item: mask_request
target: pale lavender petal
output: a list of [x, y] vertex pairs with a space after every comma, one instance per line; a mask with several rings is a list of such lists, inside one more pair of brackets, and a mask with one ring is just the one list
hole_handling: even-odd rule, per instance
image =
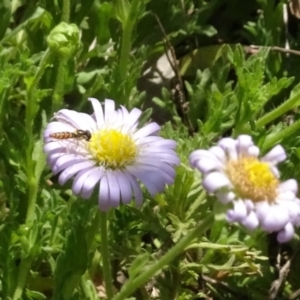
[[139, 208], [142, 204], [143, 197], [141, 189], [135, 178], [133, 176], [126, 172], [124, 174], [130, 182], [133, 190], [134, 197], [135, 197], [136, 204]]
[[82, 118], [83, 120], [84, 118], [85, 124], [84, 126], [79, 129], [83, 130], [88, 130], [92, 132], [96, 131], [97, 129], [97, 124], [93, 118], [89, 115], [85, 113], [79, 113]]
[[135, 161], [138, 163], [143, 163], [147, 162], [147, 164], [151, 164], [156, 165], [160, 163], [160, 162], [164, 162], [173, 165], [178, 165], [180, 164], [180, 160], [176, 153], [172, 150], [167, 149], [166, 148], [164, 152], [161, 152], [157, 153], [153, 148], [153, 150], [152, 154], [151, 152], [143, 153], [139, 154]]
[[99, 195], [98, 202], [100, 210], [105, 211], [109, 210], [110, 208], [110, 200], [109, 202], [110, 197], [108, 179], [105, 173], [102, 177], [100, 181], [99, 190]]
[[88, 98], [89, 101], [91, 101], [94, 111], [94, 116], [96, 120], [99, 129], [103, 124], [104, 122], [104, 119], [103, 110], [101, 105], [99, 101], [95, 98]]
[[210, 193], [213, 193], [218, 190], [225, 187], [231, 187], [231, 184], [227, 176], [222, 173], [218, 172], [213, 172], [209, 174], [203, 179], [203, 180], [202, 184], [206, 191]]
[[49, 155], [49, 154], [61, 152], [59, 153], [66, 153], [66, 146], [63, 145], [65, 144], [58, 142], [51, 142], [44, 145], [44, 152]]
[[62, 109], [55, 114], [55, 117], [58, 121], [63, 122], [75, 127], [76, 129], [80, 129], [85, 126], [85, 121], [82, 117], [81, 114], [75, 111], [66, 109]]
[[75, 195], [79, 195], [81, 193], [83, 185], [85, 181], [88, 177], [91, 172], [93, 171], [94, 167], [92, 167], [81, 171], [75, 176], [72, 187], [72, 190]]
[[126, 175], [121, 171], [117, 170], [118, 171], [115, 171], [118, 181], [120, 189], [122, 202], [124, 204], [129, 204], [133, 197], [132, 193], [132, 189], [131, 184]]
[[54, 174], [58, 174], [60, 172], [64, 169], [77, 163], [86, 162], [87, 160], [86, 158], [82, 157], [77, 157], [77, 156], [73, 154], [68, 154], [70, 155], [66, 155], [62, 156], [58, 159], [57, 160], [55, 165], [53, 166], [52, 171]]
[[72, 132], [77, 129], [76, 128], [68, 124], [56, 121], [52, 121], [54, 122], [50, 122], [46, 127], [44, 133], [44, 137], [48, 137], [50, 134], [58, 132], [62, 132], [67, 131], [67, 132], [71, 131]]
[[281, 145], [276, 145], [273, 149], [264, 156], [261, 160], [264, 161], [268, 162], [274, 165], [278, 164], [278, 163], [283, 161], [286, 159], [286, 155], [285, 151]]
[[110, 201], [110, 207], [117, 207], [120, 205], [121, 199], [121, 194], [119, 184], [115, 174], [111, 171], [108, 171], [107, 174], [108, 183], [109, 187]]
[[70, 166], [63, 170], [59, 176], [59, 183], [60, 185], [64, 185], [66, 182], [68, 180], [80, 171], [85, 171], [83, 170], [90, 169], [94, 166], [94, 162], [88, 161], [82, 161], [84, 162], [74, 164]]
[[243, 219], [241, 223], [244, 225], [244, 226], [250, 230], [253, 230], [259, 226], [259, 221], [256, 214], [252, 211], [251, 211], [244, 220]]
[[289, 222], [290, 223], [287, 223], [285, 227], [278, 233], [277, 238], [278, 242], [280, 243], [284, 243], [289, 241], [293, 238], [294, 234], [294, 229], [293, 225]]
[[154, 147], [163, 148], [175, 149], [177, 145], [177, 142], [173, 140], [163, 139], [161, 137], [157, 136], [149, 136], [141, 139], [135, 139], [134, 137], [135, 142], [142, 147], [151, 147], [156, 148]]
[[81, 195], [84, 199], [89, 199], [91, 196], [98, 182], [99, 182], [105, 171], [103, 167], [94, 167], [89, 174], [88, 178], [85, 181], [82, 188]]
[[57, 160], [57, 159], [66, 154], [59, 152], [58, 153], [54, 153], [50, 155], [48, 155], [46, 160], [48, 165], [49, 165], [52, 170], [55, 165]]
[[151, 134], [157, 133], [160, 129], [160, 126], [156, 123], [153, 122], [153, 123], [148, 124], [134, 133], [133, 137], [134, 139], [141, 138], [142, 138]]

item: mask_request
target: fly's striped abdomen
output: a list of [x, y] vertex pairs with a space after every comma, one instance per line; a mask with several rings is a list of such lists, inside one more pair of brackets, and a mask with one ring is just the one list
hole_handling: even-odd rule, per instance
[[63, 140], [61, 139], [66, 139], [75, 138], [76, 136], [76, 134], [72, 132], [56, 132], [58, 133], [54, 133], [50, 134], [50, 137], [56, 139]]
[[79, 129], [73, 132], [59, 132], [50, 134], [50, 137], [56, 139], [61, 140], [66, 139], [70, 139], [72, 138], [80, 140], [84, 140], [89, 141], [91, 137], [91, 132], [87, 130], [81, 130]]

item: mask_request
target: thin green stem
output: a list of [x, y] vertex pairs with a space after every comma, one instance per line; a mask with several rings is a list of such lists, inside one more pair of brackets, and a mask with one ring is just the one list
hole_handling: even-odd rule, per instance
[[272, 147], [280, 142], [285, 138], [291, 135], [296, 132], [299, 132], [300, 128], [300, 120], [297, 121], [288, 127], [278, 132], [274, 135], [269, 138], [268, 137], [263, 145], [264, 150], [265, 149], [268, 149]]
[[62, 96], [64, 88], [66, 73], [66, 66], [68, 59], [68, 57], [59, 57], [58, 67], [57, 72], [55, 85], [53, 90], [52, 103], [52, 112], [54, 112], [58, 110], [61, 106], [62, 102]]
[[127, 67], [129, 59], [131, 47], [131, 43], [132, 29], [133, 26], [132, 21], [127, 21], [124, 27], [123, 28], [122, 40], [121, 45], [121, 51], [120, 55], [119, 68], [120, 76], [123, 82], [126, 78], [127, 74]]
[[63, 0], [63, 6], [61, 18], [61, 22], [64, 22], [69, 23], [70, 17], [70, 0]]
[[140, 0], [133, 0], [131, 4], [131, 6], [129, 14], [126, 21], [122, 24], [123, 26], [122, 40], [121, 45], [121, 49], [119, 65], [120, 75], [122, 80], [125, 81], [127, 76], [127, 68], [131, 49], [132, 41], [131, 43], [132, 37], [132, 31], [137, 18], [136, 13], [139, 3]]
[[37, 102], [35, 93], [36, 93], [37, 86], [48, 64], [50, 58], [51, 56], [49, 48], [45, 52], [40, 62], [33, 80], [29, 87], [27, 92], [26, 103], [26, 111], [25, 124], [27, 135], [27, 139], [28, 143], [26, 151], [27, 174], [28, 192], [28, 204], [26, 216], [26, 224], [34, 219], [34, 215], [35, 209], [37, 192], [38, 188], [38, 183], [35, 177], [34, 172], [34, 163], [32, 159], [33, 141], [33, 123], [36, 112], [36, 104]]
[[20, 300], [22, 295], [28, 273], [31, 266], [32, 259], [30, 258], [32, 257], [29, 257], [22, 259], [21, 263], [19, 267], [19, 270], [17, 282], [17, 286], [13, 296], [12, 300]]
[[288, 111], [292, 109], [296, 106], [297, 106], [300, 101], [300, 93], [298, 92], [285, 102], [270, 112], [266, 114], [258, 120], [257, 119], [256, 126], [258, 128], [262, 127], [276, 119], [284, 114]]
[[198, 226], [191, 231], [162, 257], [140, 275], [133, 279], [129, 279], [125, 284], [121, 290], [112, 300], [121, 300], [125, 299], [129, 296], [138, 288], [147, 282], [151, 278], [152, 278], [158, 273], [178, 255], [197, 237], [202, 235], [208, 228], [210, 228], [214, 220], [214, 216], [211, 212], [208, 217], [201, 222]]
[[101, 222], [102, 216], [100, 212], [98, 207], [96, 207], [96, 213], [92, 221], [91, 225], [88, 229], [87, 242], [87, 249], [90, 249], [92, 245], [93, 240], [95, 239], [95, 235], [99, 232], [99, 227], [101, 227]]
[[110, 258], [108, 248], [107, 227], [107, 213], [103, 212], [101, 212], [100, 224], [101, 242], [101, 253], [103, 268], [103, 274], [105, 285], [106, 294], [108, 299], [109, 300], [113, 298], [112, 277], [110, 265]]
[[31, 135], [32, 134], [32, 130], [33, 120], [35, 112], [34, 110], [36, 102], [35, 91], [36, 93], [37, 86], [49, 62], [50, 56], [51, 58], [51, 53], [49, 49], [47, 49], [44, 53], [36, 72], [33, 81], [29, 87], [27, 92], [26, 105], [26, 121], [25, 119], [27, 133]]

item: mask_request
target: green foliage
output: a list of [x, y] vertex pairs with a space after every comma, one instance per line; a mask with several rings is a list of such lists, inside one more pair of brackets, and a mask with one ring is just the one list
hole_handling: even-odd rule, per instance
[[[283, 1], [234, 1], [116, 0], [111, 1], [87, 0], [53, 0], [13, 1], [5, 0], [0, 3], [0, 258], [0, 299], [105, 299], [103, 261], [97, 208], [92, 200], [77, 199], [71, 192], [70, 183], [61, 188], [56, 177], [50, 173], [43, 150], [43, 130], [56, 111], [65, 108], [92, 113], [87, 97], [94, 97], [102, 101], [107, 97], [130, 109], [137, 107], [143, 110], [141, 126], [152, 119], [162, 125], [162, 137], [177, 140], [181, 164], [176, 170], [175, 182], [161, 194], [152, 197], [144, 190], [144, 202], [141, 208], [130, 205], [123, 205], [109, 212], [108, 243], [115, 297], [126, 286], [132, 287], [127, 299], [266, 299], [281, 266], [274, 262], [274, 250], [281, 258], [282, 265], [287, 257], [299, 262], [299, 235], [286, 247], [282, 257], [278, 244], [274, 248], [269, 236], [262, 232], [248, 232], [242, 227], [224, 221], [224, 206], [220, 207], [202, 188], [200, 174], [189, 167], [188, 156], [193, 150], [201, 148], [207, 149], [223, 136], [237, 136], [243, 133], [251, 134], [264, 153], [279, 142], [286, 148], [289, 160], [281, 166], [282, 177], [300, 179], [299, 160], [300, 156], [299, 119], [300, 84], [299, 55], [282, 53], [263, 46], [284, 46], [287, 38], [296, 50], [299, 46], [299, 23], [292, 14], [287, 27], [283, 24]], [[154, 276], [142, 278], [168, 251], [176, 248], [212, 211], [216, 216], [214, 222], [189, 242], [168, 261], [157, 267]], [[298, 288], [299, 263], [291, 263], [289, 274], [278, 290], [277, 299], [288, 299]], [[166, 57], [164, 65], [161, 59], [166, 52], [170, 53], [170, 43], [174, 48], [175, 58], [169, 55], [174, 70]], [[253, 44], [260, 46], [260, 50], [248, 47]]]

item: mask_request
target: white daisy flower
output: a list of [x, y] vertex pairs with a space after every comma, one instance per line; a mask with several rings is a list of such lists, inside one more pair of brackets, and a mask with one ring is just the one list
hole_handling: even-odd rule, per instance
[[47, 155], [47, 161], [54, 174], [60, 173], [59, 182], [62, 186], [69, 179], [74, 177], [72, 190], [75, 195], [80, 195], [86, 199], [90, 198], [95, 188], [99, 188], [99, 206], [101, 210], [105, 211], [122, 203], [127, 204], [134, 198], [139, 206], [142, 202], [142, 192], [137, 180], [143, 183], [152, 196], [163, 191], [166, 184], [172, 184], [175, 176], [175, 168], [180, 162], [178, 157], [174, 150], [177, 142], [157, 136], [160, 126], [156, 123], [151, 123], [138, 130], [138, 120], [142, 112], [136, 108], [129, 112], [122, 106], [116, 111], [114, 100], [105, 100], [103, 107], [97, 99], [89, 98], [94, 108], [94, 114], [90, 115], [66, 109], [59, 110], [54, 116], [56, 120], [49, 123], [46, 128], [44, 134], [45, 145], [44, 150]]
[[219, 201], [224, 204], [231, 203], [233, 207], [227, 211], [227, 220], [231, 222], [238, 222], [251, 230], [259, 227], [268, 232], [278, 232], [277, 238], [279, 242], [287, 242], [294, 236], [294, 226], [300, 226], [300, 201], [296, 196], [298, 187], [297, 183], [294, 179], [290, 179], [284, 182], [279, 182], [279, 172], [276, 165], [286, 159], [286, 155], [284, 149], [279, 145], [275, 146], [270, 152], [263, 157], [259, 158], [260, 149], [254, 145], [251, 137], [247, 135], [240, 135], [236, 140], [229, 138], [224, 138], [220, 140], [217, 146], [212, 147], [208, 150], [197, 150], [191, 153], [189, 158], [191, 166], [197, 168], [203, 175], [202, 185], [208, 193], [215, 194]]

